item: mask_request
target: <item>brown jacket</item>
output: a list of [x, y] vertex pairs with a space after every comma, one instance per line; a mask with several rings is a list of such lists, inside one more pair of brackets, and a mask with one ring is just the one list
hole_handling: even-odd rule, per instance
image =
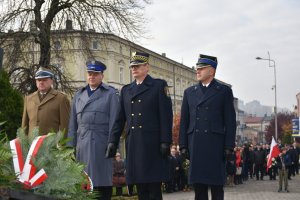
[[66, 134], [68, 131], [68, 125], [70, 114], [70, 103], [66, 95], [53, 89], [51, 89], [44, 99], [40, 102], [38, 91], [35, 92], [25, 97], [24, 102], [24, 108], [22, 122], [22, 128], [26, 128], [26, 134], [31, 133], [35, 127], [39, 127], [39, 135], [46, 135], [49, 131], [53, 130], [57, 132], [59, 130], [64, 131]]

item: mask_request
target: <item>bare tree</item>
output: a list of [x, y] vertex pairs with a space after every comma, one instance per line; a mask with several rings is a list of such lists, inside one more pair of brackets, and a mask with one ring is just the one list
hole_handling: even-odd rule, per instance
[[[138, 36], [142, 35], [143, 26], [145, 22], [143, 15], [143, 11], [145, 6], [151, 2], [148, 0], [1, 0], [0, 5], [2, 11], [0, 15], [0, 46], [13, 44], [13, 48], [9, 52], [5, 52], [9, 59], [10, 74], [24, 74], [20, 77], [24, 79], [31, 79], [34, 71], [38, 70], [39, 67], [49, 67], [51, 56], [51, 38], [53, 30], [63, 29], [66, 21], [73, 20], [73, 27], [78, 30], [92, 29], [98, 32], [109, 33], [113, 33], [117, 35], [128, 39], [132, 39]], [[26, 63], [30, 61], [22, 58], [23, 49], [25, 49], [23, 42], [30, 39], [35, 43], [39, 45], [39, 59], [38, 63]], [[32, 66], [30, 73], [24, 69]], [[29, 93], [28, 89], [25, 93]], [[29, 87], [25, 85], [22, 87]], [[9, 33], [3, 33], [7, 31]], [[16, 66], [21, 64], [22, 66]]]

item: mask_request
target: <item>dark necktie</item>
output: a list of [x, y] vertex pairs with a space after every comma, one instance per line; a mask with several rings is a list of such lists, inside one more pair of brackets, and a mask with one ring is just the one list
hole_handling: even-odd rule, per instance
[[207, 90], [207, 86], [202, 86], [202, 92], [205, 94]]

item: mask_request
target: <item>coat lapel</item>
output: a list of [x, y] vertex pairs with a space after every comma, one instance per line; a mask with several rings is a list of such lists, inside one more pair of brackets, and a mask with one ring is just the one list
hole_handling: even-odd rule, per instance
[[153, 82], [153, 78], [149, 75], [148, 74], [141, 85], [137, 86], [135, 80], [132, 84], [131, 82], [131, 85], [129, 89], [129, 93], [130, 97], [131, 100], [135, 98], [137, 96], [145, 92], [146, 91], [152, 86]]
[[[51, 89], [47, 95], [45, 97], [40, 103], [40, 106], [44, 105], [46, 103], [52, 99], [57, 95], [57, 91], [56, 91], [52, 89]], [[37, 93], [37, 96], [39, 99], [38, 95]]]
[[200, 99], [199, 100], [197, 104], [198, 105], [204, 102], [213, 96], [217, 94], [220, 89], [220, 87], [219, 83], [215, 80], [213, 80], [211, 87], [209, 87], [205, 93], [206, 94], [203, 94], [201, 89], [199, 85], [199, 90], [200, 90], [202, 94]]
[[[87, 96], [86, 100], [87, 98], [87, 101], [83, 108], [87, 106], [89, 104], [100, 98], [104, 95], [106, 90], [109, 90], [108, 86], [109, 88], [109, 86], [103, 83], [102, 83], [100, 87], [101, 88], [99, 88], [88, 98]], [[86, 90], [86, 95], [88, 95], [87, 92]]]

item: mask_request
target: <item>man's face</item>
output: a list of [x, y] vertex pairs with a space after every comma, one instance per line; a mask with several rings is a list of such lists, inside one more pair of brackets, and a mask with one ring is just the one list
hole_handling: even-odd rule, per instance
[[197, 68], [196, 74], [197, 80], [202, 82], [203, 83], [208, 83], [212, 80], [214, 76], [215, 70], [214, 68], [208, 65], [207, 67]]
[[176, 150], [172, 148], [171, 151], [171, 155], [174, 156], [176, 155]]
[[149, 64], [145, 63], [147, 64], [136, 65], [130, 66], [131, 71], [132, 75], [135, 79], [138, 79], [144, 77], [148, 74], [149, 68]]
[[87, 78], [88, 84], [91, 86], [89, 87], [95, 88], [99, 86], [102, 82], [104, 76], [102, 72], [88, 72], [87, 74]]
[[36, 79], [36, 85], [39, 91], [44, 93], [48, 91], [49, 91], [49, 90], [51, 87], [53, 83], [53, 80], [50, 78], [39, 78], [41, 79]]

